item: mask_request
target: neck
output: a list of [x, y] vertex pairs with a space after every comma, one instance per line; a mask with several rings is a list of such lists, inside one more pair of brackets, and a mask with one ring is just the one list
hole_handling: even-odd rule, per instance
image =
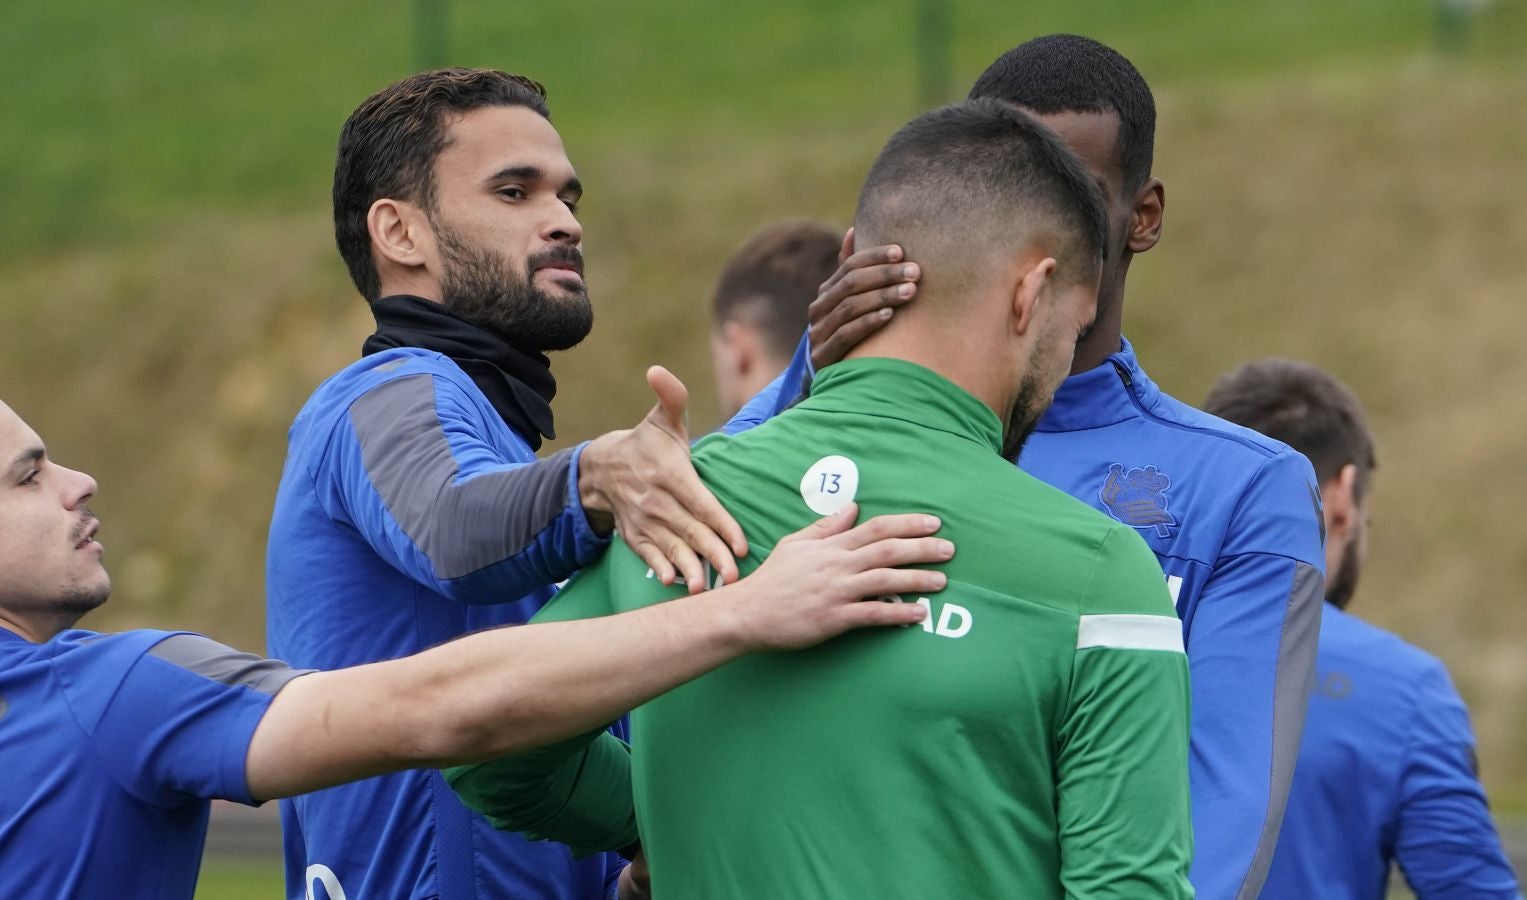
[[1078, 344], [1073, 359], [1071, 374], [1078, 374], [1100, 366], [1110, 355], [1119, 351], [1122, 341], [1122, 324], [1125, 280], [1132, 257], [1126, 250], [1126, 256], [1120, 260], [1119, 266], [1100, 287], [1097, 312], [1093, 327], [1085, 339]]
[[866, 339], [847, 354], [846, 358], [880, 357], [902, 359], [928, 368], [969, 392], [1005, 422], [1015, 401], [1018, 378], [1005, 378], [1001, 366], [992, 364], [1010, 350], [993, 345], [992, 336], [1001, 333], [997, 328], [969, 323], [951, 322], [942, 327], [927, 327], [906, 314], [912, 310], [904, 307], [888, 325]]
[[79, 617], [72, 614], [34, 615], [23, 615], [11, 610], [0, 609], [0, 627], [12, 632], [33, 643], [43, 643], [60, 633], [74, 626]]

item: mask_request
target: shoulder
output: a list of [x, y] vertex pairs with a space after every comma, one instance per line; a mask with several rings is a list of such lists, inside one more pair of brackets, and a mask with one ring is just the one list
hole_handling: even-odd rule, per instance
[[407, 384], [427, 384], [432, 395], [447, 397], [480, 394], [468, 375], [449, 358], [433, 351], [405, 347], [391, 349], [359, 359], [329, 378], [317, 388], [299, 413], [293, 426], [293, 433], [323, 427], [348, 414], [354, 405], [365, 398], [374, 398], [381, 389], [391, 386], [396, 390]]
[[1149, 408], [1159, 428], [1177, 442], [1213, 456], [1225, 473], [1238, 473], [1249, 479], [1267, 468], [1298, 461], [1305, 461], [1303, 456], [1286, 444], [1191, 406], [1161, 391], [1153, 400]]
[[1455, 694], [1445, 666], [1440, 659], [1395, 634], [1327, 604], [1323, 607], [1319, 647], [1320, 665], [1338, 667], [1344, 671], [1358, 673], [1367, 681], [1386, 684], [1398, 696], [1416, 698], [1420, 692]]

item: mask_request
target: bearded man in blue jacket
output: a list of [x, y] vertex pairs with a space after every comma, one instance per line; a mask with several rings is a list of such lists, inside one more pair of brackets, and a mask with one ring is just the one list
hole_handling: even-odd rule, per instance
[[[268, 649], [298, 667], [328, 670], [410, 655], [464, 633], [529, 620], [563, 580], [603, 552], [615, 527], [667, 584], [682, 576], [695, 591], [705, 583], [703, 560], [729, 582], [746, 547], [739, 527], [702, 486], [689, 462], [683, 386], [660, 368], [648, 373], [661, 405], [640, 425], [537, 459], [542, 437], [554, 437], [554, 382], [546, 352], [575, 346], [593, 326], [576, 211], [583, 189], [550, 118], [541, 84], [494, 70], [447, 69], [410, 76], [374, 94], [351, 114], [340, 136], [333, 190], [336, 240], [353, 280], [378, 321], [358, 360], [322, 384], [295, 418], [273, 514], [267, 560]], [[316, 881], [352, 897], [418, 898], [535, 897], [545, 900], [597, 900], [614, 894], [624, 864], [614, 853], [575, 861], [567, 848], [496, 831], [461, 805], [436, 772], [408, 771], [282, 801], [288, 896], [304, 896]]]
[[1292, 445], [1311, 460], [1321, 481], [1327, 536], [1327, 585], [1317, 661], [1317, 686], [1312, 696], [1284, 826], [1263, 895], [1267, 900], [1381, 900], [1387, 895], [1392, 865], [1397, 864], [1418, 900], [1514, 900], [1521, 896], [1517, 880], [1505, 855], [1478, 775], [1475, 742], [1466, 707], [1439, 659], [1347, 612], [1367, 553], [1369, 492], [1376, 463], [1375, 442], [1357, 397], [1335, 377], [1311, 364], [1279, 359], [1251, 362], [1221, 376], [1205, 401], [1205, 409]]

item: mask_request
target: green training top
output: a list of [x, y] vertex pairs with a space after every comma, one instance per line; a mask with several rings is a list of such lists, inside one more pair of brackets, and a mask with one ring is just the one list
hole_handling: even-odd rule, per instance
[[[533, 753], [447, 773], [463, 800], [502, 827], [567, 842], [580, 852], [622, 846], [641, 836], [657, 897], [667, 900], [867, 898], [1187, 898], [1191, 840], [1187, 765], [1189, 717], [1188, 671], [1179, 626], [1159, 565], [1137, 533], [1024, 473], [999, 456], [1001, 424], [990, 408], [939, 375], [906, 361], [865, 357], [823, 370], [808, 400], [751, 431], [701, 440], [692, 455], [703, 480], [741, 524], [754, 551], [742, 564], [750, 572], [779, 539], [853, 499], [861, 505], [859, 520], [891, 512], [933, 512], [957, 547], [944, 592], [904, 599], [930, 608], [922, 627], [852, 632], [807, 651], [745, 656], [634, 711], [632, 749], [602, 731]], [[602, 560], [576, 577], [537, 617], [538, 622], [601, 616], [673, 599], [685, 588], [662, 586], [629, 547], [617, 542]]]

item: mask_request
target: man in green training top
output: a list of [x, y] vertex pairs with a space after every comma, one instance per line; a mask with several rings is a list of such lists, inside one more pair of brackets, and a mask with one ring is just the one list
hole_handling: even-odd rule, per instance
[[[543, 751], [450, 772], [457, 793], [499, 826], [568, 842], [580, 852], [632, 845], [639, 838], [661, 900], [904, 897], [1189, 897], [1188, 677], [1180, 630], [1159, 566], [1138, 534], [1013, 467], [1010, 461], [1070, 367], [1072, 350], [1093, 320], [1106, 218], [1095, 184], [1052, 134], [1021, 112], [983, 100], [926, 113], [896, 133], [877, 158], [863, 187], [855, 220], [859, 244], [898, 243], [924, 267], [919, 301], [818, 376], [808, 399], [748, 433], [704, 439], [693, 452], [696, 469], [761, 551], [818, 515], [853, 500], [867, 515], [918, 508], [939, 515], [960, 552], [944, 565], [948, 586], [936, 598], [902, 597], [930, 609], [923, 625], [892, 633], [848, 635], [805, 653], [757, 655], [732, 663], [635, 710], [632, 749], [601, 732]], [[596, 617], [674, 597], [685, 588], [664, 586], [619, 542], [545, 608], [538, 620]]]

